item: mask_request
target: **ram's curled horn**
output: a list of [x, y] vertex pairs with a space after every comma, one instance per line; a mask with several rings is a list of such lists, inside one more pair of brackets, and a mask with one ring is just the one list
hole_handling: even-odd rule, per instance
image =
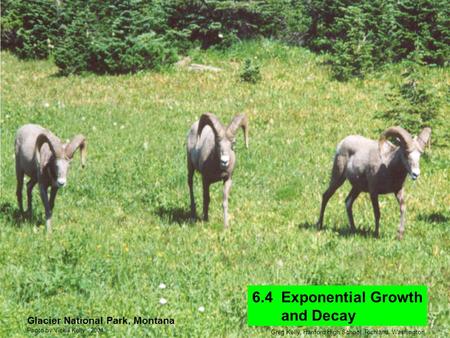
[[225, 135], [225, 130], [222, 124], [219, 120], [214, 114], [210, 113], [204, 113], [201, 117], [199, 122], [197, 134], [199, 138], [204, 128], [208, 124], [212, 129], [215, 135], [218, 139], [222, 139]]
[[63, 155], [63, 151], [61, 143], [58, 139], [52, 135], [48, 133], [41, 133], [37, 138], [35, 147], [36, 151], [40, 153], [41, 148], [44, 143], [48, 144], [51, 151], [56, 158], [61, 158]]
[[425, 146], [429, 143], [431, 134], [431, 128], [427, 127], [425, 127], [420, 133], [417, 137], [417, 142], [419, 145], [421, 153], [422, 152], [425, 150]]
[[395, 137], [399, 138], [401, 145], [406, 152], [410, 152], [414, 150], [414, 146], [413, 139], [409, 132], [399, 126], [394, 126], [396, 127], [391, 127], [386, 130], [381, 134], [379, 142], [379, 147], [380, 153], [381, 153], [383, 146], [384, 143], [388, 137]]
[[248, 147], [248, 120], [245, 114], [240, 114], [235, 116], [230, 124], [227, 129], [227, 133], [230, 138], [235, 138], [237, 132], [240, 127], [243, 129], [244, 135], [244, 139], [246, 147], [247, 149]]
[[79, 134], [74, 137], [67, 146], [66, 149], [66, 154], [69, 159], [73, 158], [74, 154], [79, 147], [80, 150], [81, 160], [81, 164], [84, 169], [86, 163], [87, 149], [87, 143], [85, 138], [83, 135]]

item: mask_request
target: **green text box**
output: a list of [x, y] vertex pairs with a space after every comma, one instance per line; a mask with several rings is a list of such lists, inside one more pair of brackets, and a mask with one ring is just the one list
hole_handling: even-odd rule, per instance
[[255, 326], [427, 326], [427, 286], [403, 285], [343, 286], [292, 286], [272, 285], [254, 286], [248, 286], [248, 325]]

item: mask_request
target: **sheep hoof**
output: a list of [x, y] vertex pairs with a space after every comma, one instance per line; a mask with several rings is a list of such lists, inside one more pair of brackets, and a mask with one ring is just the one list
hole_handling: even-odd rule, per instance
[[47, 221], [46, 224], [46, 232], [49, 234], [53, 233], [52, 232], [52, 226], [50, 221]]

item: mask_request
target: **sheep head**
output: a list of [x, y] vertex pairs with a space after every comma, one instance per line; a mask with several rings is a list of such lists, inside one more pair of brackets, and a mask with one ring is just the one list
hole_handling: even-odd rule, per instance
[[421, 154], [424, 152], [425, 147], [428, 142], [431, 135], [431, 128], [426, 127], [421, 131], [419, 135], [413, 138], [410, 133], [401, 127], [397, 126], [395, 127], [391, 127], [382, 133], [379, 142], [379, 149], [381, 154], [384, 143], [388, 137], [396, 137], [400, 142], [402, 161], [407, 171], [413, 180], [416, 180], [420, 174], [420, 168], [419, 163]]
[[[77, 149], [80, 149], [82, 167], [84, 168], [87, 154], [87, 143], [85, 137], [82, 135], [77, 135], [68, 143], [62, 143], [59, 139], [49, 132], [38, 135], [36, 142], [36, 152], [39, 165], [42, 169], [48, 162], [50, 164], [49, 171], [49, 175], [51, 180], [52, 186], [60, 188], [65, 186], [67, 182], [67, 176], [71, 161]], [[45, 163], [41, 159], [41, 151], [45, 144], [49, 149], [53, 156], [53, 160]]]
[[242, 114], [235, 116], [229, 126], [225, 127], [213, 113], [204, 113], [200, 119], [198, 129], [198, 136], [199, 138], [204, 128], [207, 124], [212, 128], [216, 141], [216, 150], [219, 155], [220, 161], [220, 166], [221, 170], [227, 170], [230, 165], [230, 160], [234, 155], [234, 147], [237, 131], [242, 127], [244, 134], [244, 138], [247, 149], [248, 147], [248, 121], [245, 115]]

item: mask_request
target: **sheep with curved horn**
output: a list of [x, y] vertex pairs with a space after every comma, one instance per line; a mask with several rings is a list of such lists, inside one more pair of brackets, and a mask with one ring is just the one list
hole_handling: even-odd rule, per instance
[[[379, 222], [380, 214], [378, 200], [380, 194], [394, 193], [400, 206], [400, 225], [398, 231], [398, 238], [402, 239], [404, 231], [406, 206], [404, 200], [404, 182], [408, 173], [414, 181], [420, 176], [419, 160], [431, 135], [431, 129], [427, 127], [423, 129], [417, 137], [413, 138], [408, 131], [400, 127], [391, 127], [382, 133], [378, 142], [358, 135], [347, 136], [338, 144], [334, 160], [331, 179], [328, 189], [323, 194], [320, 216], [317, 225], [321, 229], [323, 221], [324, 213], [328, 201], [337, 189], [348, 179], [351, 184], [352, 188], [345, 201], [351, 231], [355, 231], [352, 209], [352, 205], [361, 192], [369, 192], [374, 211], [375, 221], [375, 236], [379, 237]], [[400, 146], [396, 146], [386, 140], [390, 137], [397, 138], [400, 142]]]
[[[87, 151], [87, 144], [84, 135], [77, 135], [68, 143], [64, 143], [50, 131], [38, 125], [32, 124], [27, 124], [18, 129], [15, 140], [15, 151], [16, 167], [17, 187], [16, 191], [19, 209], [23, 214], [23, 202], [22, 195], [24, 175], [30, 176], [30, 180], [27, 184], [27, 190], [28, 204], [27, 213], [31, 218], [32, 210], [32, 190], [37, 182], [39, 185], [40, 195], [45, 208], [46, 222], [46, 226], [47, 232], [51, 232], [51, 218], [56, 196], [58, 189], [65, 186], [67, 181], [67, 175], [70, 163], [77, 149], [80, 149], [82, 167], [85, 166]], [[48, 196], [48, 188], [51, 188], [49, 200]]]
[[224, 182], [223, 201], [224, 227], [228, 227], [228, 198], [232, 183], [232, 175], [236, 160], [234, 150], [234, 145], [237, 132], [241, 127], [244, 132], [244, 138], [246, 147], [248, 148], [248, 120], [244, 114], [235, 116], [229, 126], [225, 127], [213, 113], [206, 113], [201, 116], [200, 120], [193, 124], [188, 134], [187, 141], [187, 155], [188, 183], [190, 192], [191, 214], [192, 219], [196, 219], [196, 208], [193, 190], [193, 177], [196, 170], [200, 172], [202, 176], [203, 188], [203, 212], [204, 220], [208, 221], [208, 211], [210, 199], [209, 188], [212, 183], [222, 180]]

